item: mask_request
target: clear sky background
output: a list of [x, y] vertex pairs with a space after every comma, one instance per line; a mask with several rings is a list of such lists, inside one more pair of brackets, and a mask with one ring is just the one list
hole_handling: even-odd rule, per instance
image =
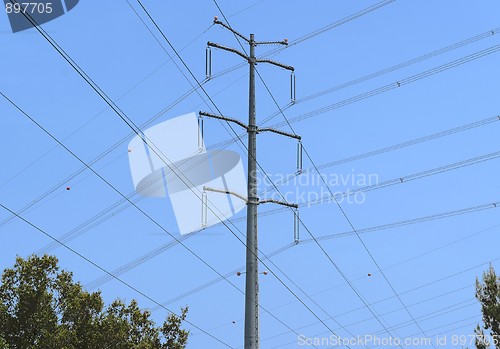
[[[498, 203], [500, 199], [499, 179], [499, 88], [500, 2], [492, 0], [395, 1], [302, 41], [296, 40], [374, 5], [376, 1], [216, 1], [233, 27], [244, 34], [254, 33], [257, 40], [289, 40], [292, 45], [271, 58], [296, 68], [298, 103], [264, 124], [280, 126], [288, 118], [312, 159], [304, 157], [304, 169], [316, 166], [329, 178], [372, 175], [371, 191], [364, 191], [362, 182], [329, 186], [332, 192], [363, 189], [363, 203], [339, 201], [345, 216], [334, 202], [300, 207], [302, 243], [293, 247], [293, 212], [262, 205], [259, 226], [260, 249], [265, 256], [288, 245], [260, 269], [274, 271], [261, 278], [261, 326], [261, 348], [296, 348], [298, 334], [325, 338], [333, 331], [343, 337], [370, 334], [401, 337], [430, 337], [448, 335], [446, 348], [453, 348], [451, 335], [470, 335], [481, 318], [480, 306], [474, 299], [474, 281], [491, 263], [500, 268]], [[232, 232], [220, 224], [188, 238], [184, 244], [218, 273], [229, 277], [205, 286], [221, 277], [179, 244], [166, 248], [173, 239], [128, 203], [110, 207], [122, 198], [88, 169], [74, 176], [83, 166], [7, 101], [0, 97], [0, 202], [55, 237], [65, 237], [69, 246], [175, 312], [189, 304], [189, 320], [233, 348], [243, 346], [244, 295], [244, 276], [236, 276], [235, 270], [244, 270], [245, 248], [236, 237], [245, 233], [245, 209], [233, 218]], [[73, 10], [42, 27], [138, 126], [164, 111], [152, 124], [198, 110], [216, 110], [201, 91], [172, 104], [197, 84], [135, 0], [82, 1]], [[0, 15], [0, 90], [88, 164], [123, 139], [127, 139], [91, 166], [125, 196], [134, 193], [127, 156], [131, 130], [35, 29], [12, 34], [6, 15]], [[205, 79], [205, 47], [208, 40], [240, 49], [235, 37], [219, 26], [211, 26], [214, 15], [224, 18], [213, 1], [146, 1], [142, 2], [199, 82]], [[142, 307], [154, 309], [153, 318], [161, 322], [168, 312], [118, 281], [102, 279], [104, 273], [63, 247], [52, 248], [50, 239], [17, 218], [7, 221], [11, 214], [0, 209], [0, 269], [12, 266], [17, 255], [26, 257], [35, 252], [51, 252], [89, 290], [100, 289], [105, 299], [137, 299]], [[223, 114], [246, 121], [248, 110], [248, 69], [246, 65], [204, 83], [203, 87]], [[270, 133], [259, 135], [258, 161], [271, 178], [295, 173], [296, 142]], [[180, 237], [169, 199], [131, 197], [134, 202], [174, 237]], [[289, 105], [289, 72], [260, 63], [258, 70], [280, 107]], [[281, 193], [305, 193], [288, 197], [299, 202], [330, 191], [322, 184], [290, 183], [279, 187]], [[234, 137], [216, 120], [205, 121], [205, 143], [215, 149]], [[260, 79], [257, 83], [257, 118], [260, 122], [279, 110]], [[241, 58], [215, 49], [212, 53], [214, 75], [242, 62]], [[227, 347], [188, 325], [193, 330], [188, 348], [222, 348]], [[449, 130], [453, 132], [347, 161], [338, 161]], [[383, 73], [378, 72], [457, 43], [456, 47]], [[330, 93], [306, 101], [300, 98], [348, 83]], [[233, 142], [227, 148], [240, 153], [246, 166], [245, 148]], [[325, 107], [329, 109], [304, 120], [294, 118]], [[310, 243], [311, 235], [335, 237]], [[276, 47], [257, 47], [258, 55]], [[352, 230], [346, 216], [358, 232], [366, 248]], [[150, 33], [133, 9], [138, 13], [155, 36]], [[376, 72], [372, 79], [355, 80]], [[201, 214], [194, 208], [193, 220]], [[337, 160], [336, 166], [321, 167]], [[314, 178], [314, 170], [303, 177]]]

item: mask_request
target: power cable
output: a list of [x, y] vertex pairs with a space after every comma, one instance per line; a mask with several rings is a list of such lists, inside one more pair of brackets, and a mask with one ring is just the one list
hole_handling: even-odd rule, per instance
[[[315, 240], [314, 236], [310, 230], [303, 221], [294, 210], [290, 208], [292, 212], [298, 220], [304, 227], [313, 240], [314, 239], [317, 245], [325, 255], [334, 267], [349, 285], [354, 292], [372, 314], [377, 320], [382, 327], [391, 335], [390, 331], [376, 314], [359, 292], [346, 276], [319, 242]], [[261, 75], [257, 68], [255, 69], [261, 81], [270, 95], [277, 107], [280, 108], [280, 107]], [[230, 24], [216, 0], [212, 0], [224, 18], [229, 28], [231, 28]], [[245, 53], [245, 49], [237, 35], [233, 32], [235, 38]], [[296, 134], [292, 127], [290, 126], [293, 134], [296, 135]], [[281, 112], [286, 121], [286, 117], [282, 111]], [[273, 184], [273, 185], [279, 193], [279, 189]], [[305, 154], [309, 156], [307, 152], [304, 147]], [[283, 195], [280, 193], [281, 197]]]
[[[352, 222], [336, 198], [327, 182], [325, 181], [306, 148], [303, 146], [303, 150], [306, 155], [330, 193], [342, 214], [358, 238], [363, 247], [381, 274], [388, 285], [396, 296], [403, 307], [405, 307], [407, 313], [423, 335], [427, 336], [424, 330], [406, 306], [402, 299], [398, 294], [391, 282], [383, 271], [372, 253], [364, 241], [358, 233]], [[347, 279], [325, 250], [306, 226], [302, 223], [314, 241], [337, 270], [349, 284], [353, 290], [377, 319], [378, 318], [362, 297], [352, 284]], [[256, 70], [261, 80], [269, 94], [285, 120], [285, 122], [289, 127], [294, 135], [296, 135], [295, 131], [275, 98], [259, 72]], [[398, 87], [404, 84], [415, 81], [427, 75], [425, 74], [433, 74], [441, 68], [437, 68], [426, 73], [420, 74], [413, 78], [397, 82]], [[483, 53], [488, 54], [500, 50], [500, 45], [469, 56], [474, 58], [481, 57]], [[457, 60], [455, 65], [451, 64], [442, 66], [440, 67], [446, 67], [440, 69], [449, 69], [454, 66], [462, 64], [467, 61], [467, 58]], [[229, 27], [231, 27], [221, 10], [216, 0], [213, 0], [221, 12]], [[380, 323], [389, 334], [390, 333], [379, 319]], [[243, 48], [239, 39], [235, 36], [236, 38], [242, 48]]]
[[[69, 56], [43, 29], [41, 29], [28, 13], [22, 13], [32, 24], [36, 29], [49, 43], [89, 85], [111, 108], [128, 127], [132, 129], [155, 154], [178, 176], [181, 181], [185, 184], [185, 180], [173, 169], [171, 164], [167, 163], [164, 159], [166, 157], [162, 152], [163, 158], [158, 153], [159, 149], [155, 147], [150, 147], [155, 145], [147, 141], [138, 127], [134, 123], [107, 95]], [[148, 15], [173, 50], [195, 79], [198, 85], [212, 102], [215, 105], [200, 83], [194, 76], [173, 46], [171, 44], [148, 13]], [[308, 309], [316, 318], [321, 319], [276, 275], [270, 268], [268, 268], [270, 273], [274, 275], [278, 281]], [[223, 223], [227, 228], [244, 246], [245, 244], [224, 221]], [[142, 212], [145, 216], [150, 218], [154, 222], [152, 218], [129, 200], [131, 204]], [[156, 222], [156, 224], [164, 230], [168, 234], [175, 239], [173, 235]], [[271, 314], [269, 314], [288, 328], [288, 326]], [[218, 272], [202, 260], [204, 263], [221, 276]], [[192, 251], [187, 246], [180, 242], [188, 251]], [[227, 281], [241, 292], [242, 291], [228, 280]], [[265, 312], [270, 313], [266, 309], [259, 305]], [[117, 191], [122, 197], [126, 198], [121, 192]], [[138, 0], [141, 6], [147, 12], [140, 1]], [[217, 216], [211, 207], [208, 208]], [[89, 167], [93, 172], [97, 174], [94, 170]], [[191, 252], [196, 256], [195, 252]], [[14, 3], [15, 0], [10, 1]], [[329, 328], [326, 324], [325, 327]], [[188, 186], [191, 190], [193, 189]], [[202, 259], [198, 256], [197, 258]], [[266, 264], [261, 261], [261, 263]]]
[[[136, 0], [137, 2], [150, 20], [171, 48], [195, 81], [200, 85], [201, 89], [210, 101], [220, 114], [222, 114], [220, 110], [206, 91], [199, 83], [196, 77], [184, 61], [180, 55], [168, 39], [151, 15], [148, 11], [144, 6], [140, 0]], [[255, 256], [259, 262], [266, 266], [269, 270], [277, 279], [286, 288], [317, 318], [319, 319], [318, 315], [313, 312], [298, 296], [296, 296], [290, 288], [269, 268], [266, 265], [259, 257], [260, 256]], [[234, 134], [246, 149], [248, 150], [238, 135], [230, 124], [227, 121], [226, 123]], [[233, 233], [234, 236], [238, 238], [238, 240], [246, 246], [246, 244], [238, 237]], [[262, 167], [255, 158], [260, 169], [265, 173]], [[322, 324], [329, 329], [331, 328], [325, 323]], [[224, 222], [222, 223], [227, 226]], [[259, 250], [260, 254], [262, 252]]]
[[[426, 216], [360, 229], [358, 231], [359, 234], [384, 230], [441, 219], [478, 212], [484, 210], [498, 208], [500, 204], [496, 205], [492, 204], [485, 204], [457, 210]], [[494, 225], [494, 226], [484, 229], [457, 240], [450, 242], [394, 264], [388, 266], [383, 270], [387, 270], [408, 262], [453, 245], [496, 228], [500, 225]], [[128, 271], [149, 260], [165, 250], [171, 248], [171, 242], [168, 242], [126, 264], [119, 267], [116, 271], [124, 270]], [[222, 277], [218, 277], [164, 302], [163, 305], [169, 305], [200, 292], [224, 280]], [[267, 254], [265, 259], [269, 259], [288, 250], [298, 244], [290, 243]], [[331, 234], [318, 237], [318, 240], [326, 240], [336, 238], [340, 238], [354, 234], [351, 230], [350, 232]], [[223, 275], [227, 277], [235, 276], [238, 271], [244, 270], [244, 266], [241, 266]], [[98, 280], [94, 280], [90, 286], [97, 287], [107, 281], [102, 279], [102, 283], [98, 283]], [[312, 239], [299, 240], [299, 245], [312, 242]], [[366, 276], [354, 279], [353, 281], [358, 281]], [[331, 290], [327, 288], [324, 292]], [[292, 304], [287, 302], [285, 305]]]
[[[22, 221], [46, 236], [56, 242], [60, 244], [72, 253], [76, 255], [101, 271], [107, 274], [128, 288], [147, 299], [153, 303], [159, 306], [170, 314], [178, 316], [176, 313], [170, 310], [145, 293], [128, 283], [118, 277], [114, 275], [106, 269], [102, 267], [83, 255], [64, 243], [58, 241], [55, 237], [7, 207], [0, 202], [0, 206], [2, 208]], [[229, 345], [218, 338], [204, 330], [198, 326], [187, 320], [184, 321], [213, 339], [222, 344], [226, 347], [233, 348]]]
[[[1, 91], [0, 94], [22, 113], [26, 117], [51, 138], [68, 152], [76, 159], [84, 165], [98, 177], [118, 194], [125, 199], [149, 220], [161, 229], [179, 244], [210, 269], [223, 278], [223, 275], [181, 241], [166, 229], [152, 217], [143, 210], [122, 193], [108, 181], [87, 164], [46, 129], [35, 120], [4, 94]], [[268, 314], [287, 328], [293, 331], [293, 329], [266, 309], [262, 305], [258, 304], [259, 307]], [[244, 295], [244, 292], [237, 286], [226, 278], [225, 279], [231, 286]], [[20, 217], [16, 212], [15, 216]]]
[[[341, 101], [289, 119], [288, 122], [291, 124], [311, 118], [325, 113], [351, 104], [382, 93], [407, 85], [425, 78], [445, 71], [487, 56], [497, 52], [500, 50], [500, 45], [496, 45], [463, 57], [453, 61], [411, 76], [369, 91], [364, 93]], [[278, 128], [289, 125], [286, 121], [280, 123], [276, 123], [271, 127]]]
[[[339, 165], [396, 150], [413, 145], [443, 137], [460, 132], [499, 121], [500, 116], [495, 116], [433, 134], [394, 145], [343, 159], [319, 165], [318, 169], [326, 168]], [[365, 187], [357, 189], [348, 193], [338, 193], [339, 199], [377, 189], [387, 186], [405, 183], [410, 180], [420, 179], [428, 176], [463, 167], [476, 162], [476, 160], [470, 159], [463, 164], [447, 165], [453, 168], [440, 168], [400, 177], [369, 187]], [[97, 214], [74, 229], [59, 237], [62, 241], [67, 242], [83, 234], [94, 227], [128, 208], [125, 206], [111, 212], [112, 209], [127, 201], [122, 199]], [[331, 201], [331, 197], [323, 197], [315, 201], [309, 201], [301, 203], [300, 206], [308, 206]], [[284, 208], [277, 208], [260, 213], [261, 217], [287, 210]], [[57, 244], [52, 243], [36, 252], [39, 253], [46, 253], [53, 249]], [[289, 176], [285, 179], [276, 183], [278, 185], [286, 184], [292, 179], [300, 175], [296, 173]], [[310, 168], [302, 171], [302, 173], [309, 173], [314, 169]], [[134, 191], [127, 196], [131, 199], [136, 193]], [[243, 219], [237, 218], [232, 221], [237, 222]], [[484, 160], [486, 161], [494, 159], [495, 157]], [[264, 190], [262, 194], [268, 191]], [[100, 218], [104, 216], [108, 218]], [[99, 219], [100, 221], [94, 222]]]
[[[385, 0], [370, 6], [350, 15], [339, 20], [337, 20], [323, 27], [306, 34], [294, 40], [290, 41], [286, 47], [282, 47], [271, 50], [261, 56], [262, 58], [267, 57], [274, 56], [280, 53], [287, 48], [295, 46], [298, 44], [311, 39], [315, 37], [361, 17], [384, 7], [396, 1], [397, 0]], [[245, 66], [245, 63], [241, 63], [229, 68], [228, 68], [221, 72], [211, 76], [214, 78], [221, 76]]]

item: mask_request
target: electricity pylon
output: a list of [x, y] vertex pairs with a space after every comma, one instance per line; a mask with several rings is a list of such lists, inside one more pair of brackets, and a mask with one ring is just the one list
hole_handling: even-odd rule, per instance
[[[218, 24], [230, 31], [249, 44], [249, 55], [241, 51], [211, 42], [207, 43], [208, 47], [212, 47], [234, 53], [245, 59], [250, 66], [249, 87], [249, 112], [248, 125], [236, 119], [204, 112], [200, 112], [199, 115], [234, 123], [247, 130], [248, 136], [248, 174], [247, 181], [248, 185], [246, 201], [247, 207], [246, 265], [245, 314], [244, 349], [259, 349], [260, 344], [259, 331], [259, 262], [258, 235], [258, 204], [273, 203], [298, 209], [298, 205], [276, 200], [260, 200], [257, 191], [257, 134], [263, 132], [271, 132], [299, 140], [299, 149], [301, 149], [300, 136], [271, 128], [259, 128], [256, 123], [255, 84], [255, 64], [260, 63], [268, 63], [293, 72], [295, 68], [267, 59], [258, 59], [255, 55], [255, 47], [261, 45], [288, 45], [287, 40], [270, 42], [256, 42], [252, 33], [249, 39], [222, 22], [215, 17], [214, 24]], [[207, 191], [223, 193], [237, 196], [242, 200], [242, 196], [230, 191], [211, 188], [203, 188]], [[211, 53], [207, 50], [207, 79], [211, 74]], [[294, 86], [295, 82], [292, 76], [292, 103], [295, 96]], [[301, 159], [298, 163], [298, 170], [301, 170]], [[295, 237], [297, 242], [298, 237], [296, 232]], [[294, 227], [298, 228], [297, 221]], [[299, 213], [295, 212], [296, 218]]]

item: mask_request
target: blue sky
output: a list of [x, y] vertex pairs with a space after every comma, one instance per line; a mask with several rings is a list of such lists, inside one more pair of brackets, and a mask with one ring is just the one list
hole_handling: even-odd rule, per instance
[[[494, 203], [500, 202], [498, 148], [500, 106], [497, 85], [500, 5], [495, 1], [393, 1], [378, 9], [300, 42], [296, 40], [374, 5], [375, 1], [340, 2], [230, 1], [217, 1], [233, 28], [246, 35], [253, 32], [258, 41], [288, 38], [292, 45], [271, 58], [296, 67], [298, 103], [264, 124], [271, 126], [329, 106], [328, 111], [291, 124], [314, 162], [304, 156], [304, 169], [316, 165], [327, 178], [377, 178], [360, 202], [339, 202], [373, 258], [353, 233], [318, 241], [328, 257], [315, 242], [303, 242], [275, 255], [267, 265], [312, 311], [303, 306], [272, 273], [261, 277], [261, 305], [271, 314], [261, 311], [261, 348], [296, 348], [298, 333], [310, 337], [327, 337], [331, 328], [342, 337], [376, 333], [385, 338], [384, 326], [396, 337], [447, 336], [446, 348], [453, 348], [452, 335], [469, 335], [480, 318], [480, 307], [474, 300], [474, 281], [489, 265], [499, 266], [498, 237], [500, 223]], [[169, 107], [154, 123], [192, 112], [214, 108], [203, 93], [194, 93], [172, 106], [196, 82], [142, 11], [136, 1], [87, 1], [42, 27], [138, 126]], [[91, 166], [125, 196], [134, 192], [127, 156], [127, 144], [132, 132], [35, 29], [12, 34], [6, 15], [0, 17], [0, 44], [2, 48], [0, 90], [85, 162], [90, 162], [122, 139], [128, 139]], [[0, 98], [1, 131], [0, 203], [17, 212], [34, 203], [20, 215], [55, 237], [63, 236], [120, 200], [120, 196], [89, 170], [72, 177], [83, 166], [4, 99]], [[111, 272], [173, 240], [131, 205], [124, 203], [67, 242], [69, 246]], [[239, 49], [234, 36], [218, 26], [211, 26], [214, 15], [224, 18], [212, 1], [156, 2], [142, 2], [199, 82], [205, 79], [205, 47], [208, 40]], [[119, 276], [161, 304], [220, 277], [180, 245], [174, 245]], [[243, 344], [244, 296], [225, 280], [167, 305], [175, 311], [189, 304], [189, 320], [235, 349]], [[231, 273], [227, 280], [244, 291], [244, 279], [232, 272], [244, 266], [245, 248], [226, 227], [218, 225], [186, 239], [184, 244], [220, 274]], [[46, 250], [51, 240], [16, 218], [4, 224], [10, 213], [0, 210], [0, 269], [13, 265], [15, 257]], [[241, 68], [215, 78], [202, 85], [223, 114], [246, 121], [248, 110], [248, 67]], [[270, 134], [258, 135], [258, 161], [272, 180], [295, 172], [296, 142]], [[336, 203], [301, 206], [301, 239], [338, 234], [352, 230]], [[262, 216], [259, 222], [260, 250], [266, 255], [293, 242], [293, 214], [286, 209]], [[49, 250], [90, 290], [104, 274], [63, 247]], [[175, 237], [180, 237], [169, 199], [143, 198], [136, 204]], [[257, 67], [280, 107], [289, 104], [289, 72], [262, 64]], [[309, 184], [316, 172], [303, 174], [304, 182], [291, 182], [278, 188], [298, 201], [330, 192], [323, 184]], [[114, 279], [98, 286], [106, 300], [137, 298], [143, 308], [155, 308], [155, 304]], [[411, 145], [327, 167], [320, 166], [462, 126], [464, 130]], [[354, 85], [354, 80], [474, 37], [474, 41]], [[216, 149], [233, 136], [216, 120], [205, 121], [205, 143]], [[257, 121], [262, 121], [279, 110], [261, 82], [257, 82]], [[213, 49], [213, 74], [241, 63], [241, 58]], [[192, 328], [189, 348], [224, 348], [222, 344]], [[245, 210], [233, 217], [233, 233], [245, 232]], [[333, 193], [356, 190], [364, 183], [329, 186]], [[313, 99], [301, 101], [303, 97], [347, 83], [346, 87]], [[240, 153], [246, 165], [244, 148], [233, 142], [226, 148]], [[384, 229], [379, 226], [414, 219], [418, 221]], [[159, 322], [167, 313], [163, 308], [152, 313]], [[155, 39], [133, 11], [131, 5], [153, 31]], [[257, 54], [264, 54], [275, 47], [257, 47]], [[261, 213], [277, 208], [268, 205], [259, 207]], [[374, 258], [390, 283], [380, 274]], [[331, 261], [351, 283], [350, 287]]]

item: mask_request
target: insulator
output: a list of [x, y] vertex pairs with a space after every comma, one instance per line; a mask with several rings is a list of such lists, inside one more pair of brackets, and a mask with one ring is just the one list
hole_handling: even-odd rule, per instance
[[208, 205], [207, 193], [204, 191], [202, 194], [202, 207], [201, 224], [202, 228], [208, 227], [207, 226], [207, 203]]
[[299, 139], [297, 146], [297, 171], [299, 174], [302, 173], [303, 167], [303, 146], [300, 140]]
[[291, 102], [293, 105], [296, 101], [296, 81], [295, 74], [296, 73], [292, 72], [290, 78], [290, 94]]
[[300, 239], [299, 231], [300, 223], [299, 213], [298, 209], [295, 209], [294, 212], [294, 241], [295, 243], [299, 243]]
[[206, 51], [206, 77], [207, 79], [211, 79], [212, 73], [212, 61], [211, 48], [207, 46]]
[[199, 117], [198, 120], [198, 145], [199, 151], [205, 150], [204, 149], [204, 141], [203, 143], [204, 137], [204, 122], [202, 117]]

